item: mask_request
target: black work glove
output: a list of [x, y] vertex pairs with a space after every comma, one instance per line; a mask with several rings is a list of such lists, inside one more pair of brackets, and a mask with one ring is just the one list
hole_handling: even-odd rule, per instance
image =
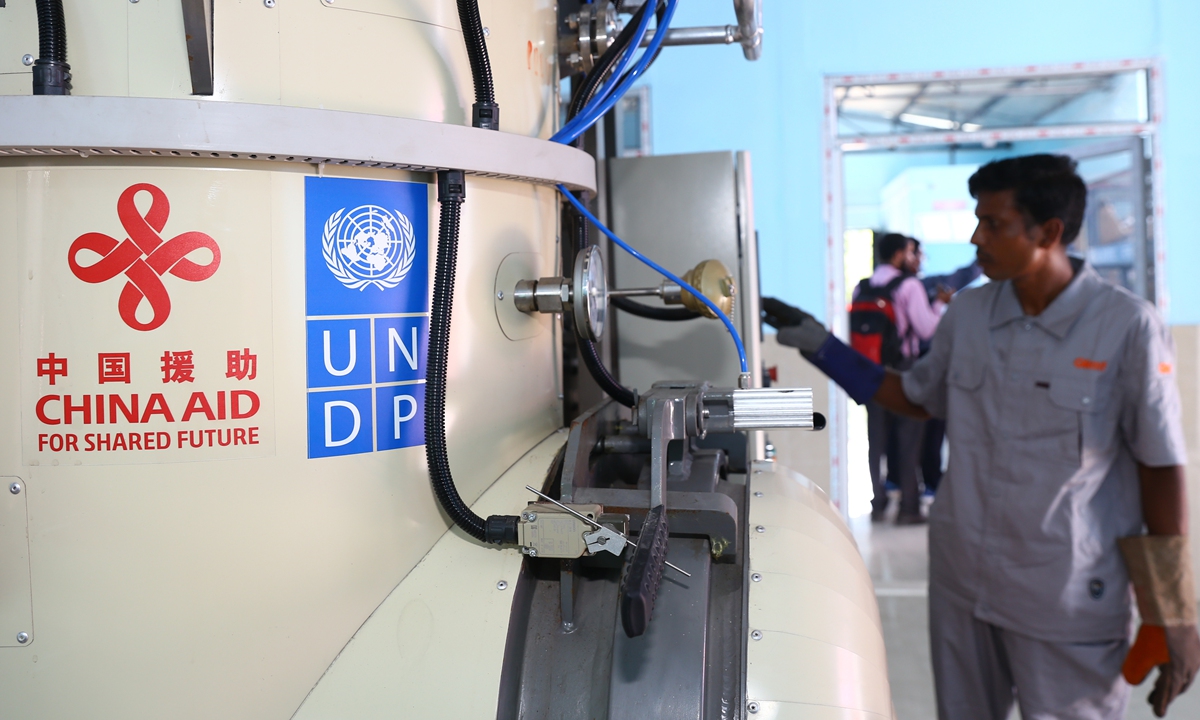
[[798, 348], [802, 354], [810, 355], [817, 352], [829, 337], [829, 331], [809, 313], [774, 298], [764, 297], [761, 301], [763, 321], [778, 329], [777, 340], [780, 344]]

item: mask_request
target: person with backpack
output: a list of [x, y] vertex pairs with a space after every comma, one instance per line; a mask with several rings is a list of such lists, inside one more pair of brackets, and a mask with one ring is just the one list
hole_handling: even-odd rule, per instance
[[[915, 241], [901, 234], [890, 233], [882, 236], [877, 244], [878, 265], [872, 276], [863, 280], [855, 289], [849, 315], [851, 347], [880, 365], [900, 371], [907, 370], [920, 355], [920, 343], [933, 337], [940, 319], [942, 306], [949, 296], [940, 297], [931, 305], [922, 282], [914, 275], [905, 270], [915, 263]], [[889, 479], [900, 487], [901, 499], [896, 521], [900, 525], [925, 523], [920, 506], [920, 491], [917, 470], [921, 448], [923, 421], [895, 414], [872, 401], [867, 403], [868, 424], [869, 468], [873, 487], [872, 520], [878, 522], [884, 520], [889, 501], [881, 470], [882, 457], [887, 454], [890, 435], [895, 457], [888, 457]]]

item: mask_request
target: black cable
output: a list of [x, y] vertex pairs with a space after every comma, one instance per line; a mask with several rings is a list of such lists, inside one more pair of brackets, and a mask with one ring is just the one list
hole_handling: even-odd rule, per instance
[[471, 70], [475, 94], [475, 102], [472, 107], [472, 127], [494, 130], [499, 130], [499, 107], [495, 99], [494, 84], [486, 42], [480, 17], [477, 0], [457, 0], [457, 7]]
[[496, 544], [516, 544], [518, 517], [514, 516], [491, 516], [486, 520], [474, 513], [461, 498], [454, 482], [447, 454], [445, 423], [446, 377], [462, 203], [465, 199], [465, 182], [463, 171], [452, 170], [438, 172], [438, 199], [441, 206], [438, 247], [431, 312], [425, 393], [425, 445], [431, 483], [440, 504], [453, 521], [467, 533], [479, 540]]
[[[622, 385], [605, 366], [593, 341], [577, 330], [575, 337], [580, 356], [592, 377], [602, 390], [620, 404], [630, 407], [637, 406], [637, 391]], [[575, 226], [576, 241], [575, 248], [577, 253], [585, 250], [590, 246], [588, 221], [568, 203]]]
[[567, 120], [569, 121], [579, 114], [599, 89], [603, 81], [632, 41], [637, 28], [650, 3], [646, 2], [637, 10], [610, 47], [602, 55], [593, 67], [592, 72], [588, 73], [573, 95], [568, 108]]
[[676, 308], [649, 306], [625, 297], [619, 297], [609, 296], [609, 303], [621, 310], [636, 316], [659, 321], [684, 321], [698, 318], [702, 315], [684, 307]]
[[35, 0], [39, 38], [39, 58], [35, 60], [33, 70], [33, 95], [69, 95], [71, 90], [70, 66], [67, 62], [67, 35], [62, 0]]

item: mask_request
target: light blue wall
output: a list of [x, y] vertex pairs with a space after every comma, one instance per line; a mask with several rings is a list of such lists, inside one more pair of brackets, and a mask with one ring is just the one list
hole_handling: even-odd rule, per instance
[[[821, 138], [823, 114], [823, 79], [826, 74], [926, 71], [1155, 57], [1162, 58], [1166, 88], [1163, 143], [1166, 202], [1167, 273], [1172, 323], [1200, 323], [1200, 284], [1193, 280], [1200, 259], [1200, 93], [1200, 0], [1010, 0], [985, 4], [953, 0], [764, 0], [765, 45], [761, 61], [746, 63], [737, 47], [672, 48], [665, 51], [647, 76], [653, 92], [654, 148], [660, 154], [732, 149], [751, 150], [754, 167], [756, 219], [761, 232], [762, 291], [824, 314], [826, 224], [823, 219]], [[731, 0], [681, 0], [676, 25], [711, 25], [732, 22]]]

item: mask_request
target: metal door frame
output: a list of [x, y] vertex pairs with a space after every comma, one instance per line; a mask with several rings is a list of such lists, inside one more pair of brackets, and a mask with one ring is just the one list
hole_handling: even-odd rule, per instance
[[[1160, 137], [1163, 102], [1162, 67], [1158, 59], [1128, 59], [1113, 61], [913, 73], [833, 74], [825, 76], [822, 142], [824, 203], [822, 216], [827, 228], [826, 285], [826, 314], [835, 335], [847, 337], [847, 317], [843, 263], [845, 222], [844, 187], [844, 154], [861, 150], [948, 146], [975, 143], [1138, 136], [1149, 141], [1151, 150], [1153, 263], [1154, 297], [1160, 312], [1165, 312], [1169, 303], [1165, 281], [1165, 240], [1164, 236], [1163, 165]], [[1077, 75], [1147, 70], [1149, 118], [1145, 123], [1106, 123], [1001, 129], [972, 132], [953, 131], [863, 136], [848, 138], [838, 136], [836, 89], [844, 85], [910, 83], [976, 79], [1025, 79], [1047, 76]], [[846, 393], [830, 382], [830, 429], [835, 435], [830, 444], [831, 465], [830, 498], [844, 516], [848, 516], [847, 415]]]

